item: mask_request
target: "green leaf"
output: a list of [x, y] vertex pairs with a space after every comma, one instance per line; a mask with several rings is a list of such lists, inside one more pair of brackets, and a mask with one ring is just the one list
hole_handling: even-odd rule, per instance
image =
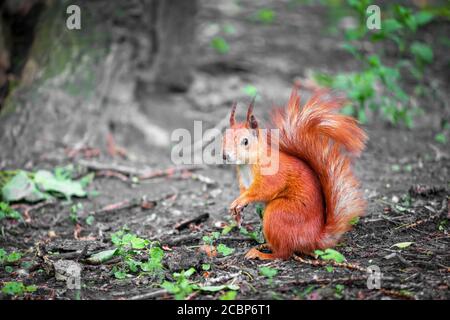
[[96, 253], [90, 256], [87, 260], [88, 261], [92, 264], [101, 264], [112, 259], [117, 250], [118, 249], [109, 249], [111, 250], [107, 250]]
[[217, 286], [200, 286], [199, 289], [203, 291], [214, 292], [216, 292], [224, 289], [227, 287], [224, 285], [219, 285]]
[[21, 214], [17, 211], [11, 208], [8, 204], [4, 202], [0, 202], [0, 220], [1, 220], [5, 218], [14, 219], [18, 220], [22, 218]]
[[92, 225], [95, 219], [94, 216], [90, 215], [86, 218], [86, 225], [87, 223], [90, 227]]
[[214, 37], [211, 41], [211, 45], [217, 52], [221, 54], [225, 54], [229, 52], [230, 51], [230, 47], [228, 43], [224, 38], [220, 37]]
[[188, 270], [184, 272], [184, 277], [188, 278], [193, 274], [196, 272], [195, 268], [192, 268], [188, 269]]
[[89, 173], [80, 179], [79, 181], [82, 187], [85, 188], [90, 184], [91, 184], [95, 176], [95, 173]]
[[224, 33], [229, 34], [235, 34], [236, 32], [236, 28], [231, 24], [225, 24], [223, 27], [223, 29]]
[[42, 193], [37, 189], [35, 184], [32, 179], [29, 178], [27, 173], [23, 171], [19, 171], [10, 181], [3, 186], [2, 191], [2, 197], [5, 201], [9, 202], [13, 202], [23, 200], [34, 202], [42, 200], [49, 197]]
[[399, 242], [401, 243], [397, 243], [391, 246], [394, 246], [400, 249], [403, 249], [408, 247], [414, 243], [415, 242]]
[[347, 51], [355, 57], [357, 58], [361, 56], [360, 55], [356, 47], [352, 45], [349, 43], [344, 43], [342, 46], [343, 49]]
[[423, 43], [418, 42], [414, 42], [411, 46], [410, 48], [411, 52], [415, 57], [418, 62], [422, 64], [428, 64], [432, 62], [433, 60], [433, 51], [431, 47]]
[[7, 253], [4, 249], [0, 248], [0, 264], [4, 262], [6, 260], [7, 254]]
[[25, 289], [25, 291], [31, 293], [36, 291], [37, 290], [37, 286], [35, 285], [29, 285], [31, 286], [26, 286]]
[[382, 30], [385, 34], [389, 34], [394, 32], [403, 28], [402, 24], [400, 23], [395, 19], [386, 19], [382, 21]]
[[247, 95], [251, 97], [255, 97], [256, 96], [258, 91], [256, 87], [252, 85], [247, 85], [243, 88], [243, 92]]
[[172, 282], [166, 281], [164, 281], [161, 286], [165, 289], [170, 293], [174, 294], [179, 292], [179, 288], [175, 285], [177, 284]]
[[237, 291], [233, 291], [231, 290], [229, 291], [228, 291], [219, 297], [219, 300], [235, 300], [235, 299], [237, 295]]
[[265, 8], [259, 10], [256, 15], [257, 20], [263, 23], [269, 24], [273, 22], [275, 19], [276, 15], [274, 11], [270, 9]]
[[318, 250], [315, 251], [315, 254], [319, 256], [321, 259], [326, 260], [332, 260], [338, 263], [341, 263], [345, 261], [345, 257], [339, 252], [333, 249], [332, 249], [329, 248], [324, 251]]
[[426, 11], [420, 11], [414, 15], [416, 23], [420, 26], [424, 25], [432, 21], [434, 17], [435, 16], [431, 13]]
[[227, 256], [231, 254], [235, 251], [235, 249], [227, 247], [225, 244], [219, 244], [217, 247], [217, 251], [222, 254], [222, 255]]
[[202, 270], [206, 271], [210, 270], [211, 266], [210, 264], [202, 264]]
[[226, 226], [222, 229], [222, 233], [220, 234], [225, 235], [232, 231], [236, 226], [236, 224], [234, 223], [231, 224]]
[[362, 124], [366, 124], [367, 122], [367, 118], [366, 113], [364, 109], [359, 109], [358, 112], [358, 121]]
[[2, 288], [2, 292], [5, 294], [10, 295], [22, 295], [26, 289], [23, 283], [22, 282], [18, 282], [12, 281], [10, 282], [5, 282]]
[[163, 259], [164, 255], [164, 251], [159, 247], [152, 247], [150, 250], [150, 256], [152, 260], [160, 262]]
[[42, 190], [48, 192], [56, 192], [64, 196], [69, 200], [72, 196], [83, 197], [87, 195], [83, 188], [82, 184], [78, 181], [66, 180], [60, 180], [55, 177], [51, 172], [44, 170], [40, 170], [34, 175], [34, 180], [38, 187]]
[[278, 274], [278, 270], [277, 269], [265, 266], [260, 266], [259, 269], [260, 274], [268, 278], [272, 278]]
[[202, 291], [215, 292], [220, 291], [225, 289], [234, 290], [239, 290], [239, 286], [235, 285], [219, 285], [215, 286], [199, 286], [198, 289], [200, 289]]
[[131, 245], [133, 249], [144, 249], [149, 243], [149, 241], [145, 239], [140, 238], [134, 235], [133, 235], [130, 241]]
[[359, 222], [360, 218], [361, 217], [355, 217], [350, 220], [350, 224], [354, 226], [355, 225]]
[[114, 274], [115, 278], [121, 280], [126, 278], [127, 277], [127, 273], [121, 270], [114, 272]]
[[263, 218], [265, 206], [263, 204], [259, 203], [258, 202], [255, 206], [255, 209], [257, 214], [260, 218], [261, 219]]
[[22, 254], [18, 252], [13, 252], [9, 254], [6, 259], [7, 262], [12, 263], [17, 261], [21, 259], [22, 258]]
[[436, 142], [438, 142], [444, 144], [447, 142], [447, 139], [445, 135], [443, 134], [445, 133], [439, 133], [437, 134], [436, 134], [434, 138]]

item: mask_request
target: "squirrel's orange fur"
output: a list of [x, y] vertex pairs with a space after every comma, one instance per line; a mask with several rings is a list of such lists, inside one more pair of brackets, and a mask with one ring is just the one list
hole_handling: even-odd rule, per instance
[[342, 100], [330, 97], [325, 91], [318, 92], [301, 108], [300, 99], [295, 88], [285, 110], [276, 110], [272, 117], [274, 127], [279, 130], [279, 167], [275, 174], [267, 175], [262, 174], [259, 159], [261, 148], [269, 148], [263, 141], [264, 137], [252, 112], [253, 102], [249, 108], [246, 122], [236, 123], [234, 119], [235, 104], [230, 118], [231, 130], [227, 130], [223, 142], [224, 159], [243, 164], [240, 169], [247, 169], [247, 186], [243, 181], [242, 173], [238, 172], [240, 183], [241, 195], [231, 204], [230, 209], [236, 219], [240, 219], [240, 213], [247, 204], [254, 202], [262, 202], [266, 204], [263, 220], [263, 231], [272, 253], [263, 253], [256, 249], [251, 249], [247, 254], [246, 258], [275, 259], [287, 259], [297, 252], [309, 254], [318, 249], [324, 249], [334, 246], [343, 234], [351, 228], [351, 220], [364, 214], [365, 202], [359, 188], [359, 183], [352, 172], [351, 166], [352, 158], [359, 156], [365, 145], [367, 137], [354, 118], [337, 113], [343, 104]]

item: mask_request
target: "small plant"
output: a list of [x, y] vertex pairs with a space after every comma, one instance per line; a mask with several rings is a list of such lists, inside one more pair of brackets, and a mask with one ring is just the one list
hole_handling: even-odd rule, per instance
[[220, 233], [218, 232], [213, 232], [209, 235], [203, 236], [202, 239], [204, 243], [204, 244], [208, 245], [213, 246], [215, 241], [219, 239], [220, 235]]
[[4, 202], [0, 202], [0, 221], [4, 219], [13, 219], [18, 220], [22, 219], [22, 218], [21, 214], [17, 211], [11, 208], [8, 203]]
[[345, 286], [341, 284], [337, 284], [335, 287], [335, 294], [334, 294], [337, 299], [341, 299], [343, 296], [343, 292], [345, 288]]
[[14, 251], [8, 254], [4, 249], [0, 248], [0, 264], [3, 265], [12, 264], [18, 261], [22, 258], [22, 254], [20, 252]]
[[12, 281], [10, 282], [5, 282], [2, 288], [2, 292], [7, 295], [18, 296], [22, 295], [25, 293], [31, 293], [36, 291], [37, 287], [35, 285], [25, 286], [22, 282], [18, 282]]
[[118, 279], [124, 279], [131, 273], [141, 272], [145, 274], [153, 275], [161, 281], [163, 277], [164, 266], [161, 264], [164, 257], [164, 251], [155, 243], [153, 243], [146, 239], [141, 238], [134, 234], [128, 232], [126, 228], [117, 232], [112, 235], [111, 239], [116, 248], [114, 255], [122, 258], [122, 266], [113, 268], [113, 274]]
[[77, 224], [79, 221], [79, 216], [78, 218], [79, 213], [83, 211], [83, 205], [82, 203], [78, 203], [71, 206], [70, 213], [69, 217], [72, 222], [72, 223]]
[[[363, 123], [367, 122], [367, 110], [380, 110], [383, 117], [393, 124], [403, 123], [409, 128], [413, 127], [413, 118], [422, 111], [412, 103], [411, 94], [404, 91], [400, 78], [402, 69], [410, 73], [419, 83], [416, 87], [421, 93], [426, 89], [422, 80], [424, 70], [433, 60], [433, 50], [429, 45], [417, 41], [409, 43], [410, 35], [415, 33], [417, 29], [433, 20], [435, 14], [430, 10], [422, 10], [415, 12], [410, 8], [395, 4], [387, 7], [383, 12], [383, 18], [380, 30], [369, 30], [366, 26], [366, 9], [372, 2], [368, 0], [359, 1], [351, 0], [346, 0], [347, 6], [358, 18], [359, 24], [355, 27], [345, 31], [346, 42], [343, 47], [362, 63], [363, 69], [359, 72], [340, 74], [332, 76], [317, 73], [314, 77], [319, 84], [346, 92], [351, 103], [344, 108], [344, 113], [354, 115]], [[382, 50], [374, 54], [368, 54], [354, 43], [358, 41], [369, 41], [373, 43], [382, 42], [394, 42], [400, 54], [400, 59], [396, 64], [388, 66], [383, 63], [383, 54]], [[407, 52], [413, 59], [412, 63], [408, 58]]]
[[259, 243], [264, 243], [264, 237], [261, 230], [261, 225], [258, 230], [252, 231], [251, 232], [246, 229], [246, 228], [242, 226], [240, 229], [240, 233], [243, 235], [247, 236]]
[[220, 238], [221, 234], [220, 232], [212, 232], [211, 234], [203, 236], [202, 239], [204, 243], [203, 250], [209, 255], [207, 256], [212, 256], [218, 253], [222, 254], [223, 256], [227, 256], [231, 254], [235, 251], [234, 249], [229, 247], [224, 244], [218, 244], [216, 247], [215, 244], [219, 238]]
[[94, 177], [93, 173], [87, 175], [77, 180], [72, 180], [73, 169], [72, 165], [67, 167], [58, 167], [52, 172], [45, 170], [39, 170], [33, 173], [21, 170], [9, 172], [7, 171], [0, 172], [0, 176], [4, 177], [1, 182], [1, 196], [4, 201], [11, 202], [23, 200], [31, 202], [39, 201], [56, 197], [63, 197], [70, 201], [72, 197], [83, 197], [87, 196], [86, 187], [92, 181]]
[[174, 295], [176, 300], [183, 300], [195, 290], [195, 286], [188, 279], [197, 271], [193, 268], [191, 268], [186, 271], [183, 271], [179, 273], [174, 273], [173, 276], [175, 281], [173, 282], [165, 281], [161, 286], [165, 289], [170, 293]]

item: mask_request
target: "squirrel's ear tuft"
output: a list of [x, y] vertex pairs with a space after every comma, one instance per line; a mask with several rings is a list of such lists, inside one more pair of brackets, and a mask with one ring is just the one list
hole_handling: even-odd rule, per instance
[[249, 105], [247, 113], [247, 122], [250, 123], [250, 117], [252, 116], [255, 103], [255, 98], [257, 97], [253, 97], [251, 103]]
[[234, 126], [235, 122], [235, 113], [237, 105], [237, 104], [235, 101], [232, 106], [230, 117], [230, 126]]
[[256, 129], [258, 128], [258, 124], [256, 119], [254, 115], [250, 115], [249, 121], [248, 124], [251, 129]]

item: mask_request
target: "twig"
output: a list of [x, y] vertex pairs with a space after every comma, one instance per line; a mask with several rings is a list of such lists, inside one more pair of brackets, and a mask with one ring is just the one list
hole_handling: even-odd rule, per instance
[[103, 163], [96, 161], [81, 159], [78, 162], [80, 165], [92, 170], [99, 171], [109, 171], [118, 172], [124, 174], [138, 176], [147, 171], [145, 171], [132, 167], [123, 165], [108, 163]]
[[138, 295], [127, 298], [127, 299], [132, 300], [142, 300], [159, 297], [164, 295], [168, 294], [168, 291], [164, 289], [159, 290]]
[[109, 177], [113, 177], [117, 178], [122, 181], [127, 182], [129, 181], [129, 178], [125, 175], [119, 172], [117, 172], [110, 170], [103, 170], [96, 172], [97, 177], [98, 176]]
[[223, 275], [216, 278], [213, 278], [206, 281], [204, 285], [207, 286], [217, 283], [226, 282], [230, 280], [230, 279], [234, 279], [242, 274], [242, 273], [240, 270], [239, 272], [230, 274]]
[[23, 204], [17, 204], [10, 206], [14, 209], [19, 208], [24, 208], [24, 210], [23, 214], [25, 218], [24, 221], [27, 223], [31, 223], [32, 220], [30, 214], [31, 211], [37, 210], [41, 208], [51, 204], [55, 204], [56, 202], [52, 200], [47, 200], [45, 201], [31, 206]]
[[330, 266], [349, 269], [352, 270], [357, 270], [362, 272], [366, 272], [368, 271], [364, 268], [358, 265], [350, 263], [339, 263], [331, 260], [327, 261], [323, 260], [314, 260], [304, 259], [294, 254], [293, 257], [295, 261], [314, 266]]
[[203, 165], [192, 165], [188, 166], [178, 166], [160, 170], [154, 170], [142, 173], [143, 174], [138, 175], [139, 180], [145, 180], [162, 177], [166, 177], [171, 176], [177, 173], [186, 172], [190, 172], [203, 169], [206, 167]]
[[146, 180], [155, 178], [171, 176], [177, 173], [184, 172], [190, 172], [203, 169], [206, 167], [202, 165], [177, 166], [164, 169], [138, 169], [133, 167], [122, 165], [117, 164], [103, 163], [95, 161], [88, 161], [81, 158], [78, 162], [80, 165], [92, 170], [99, 171], [106, 171], [119, 173], [138, 177], [141, 180]]
[[198, 224], [202, 222], [207, 220], [209, 218], [209, 214], [207, 213], [205, 213], [191, 219], [186, 220], [176, 224], [174, 228], [179, 231], [189, 227], [189, 225], [194, 224]]
[[176, 237], [173, 237], [173, 235], [169, 235], [166, 239], [159, 239], [157, 238], [152, 240], [156, 240], [163, 244], [170, 246], [176, 246], [185, 243], [193, 242], [194, 241], [198, 241], [202, 238], [202, 234], [198, 232], [197, 233], [193, 233]]
[[119, 202], [107, 205], [102, 208], [98, 210], [91, 211], [87, 214], [92, 215], [102, 213], [111, 212], [121, 210], [128, 209], [139, 206], [144, 209], [149, 209], [155, 206], [158, 201], [168, 198], [168, 197], [172, 195], [166, 195], [161, 198], [154, 200], [148, 200], [145, 196], [140, 198], [136, 198], [124, 200]]
[[386, 295], [392, 296], [396, 298], [402, 298], [410, 300], [415, 300], [415, 297], [412, 296], [406, 293], [400, 292], [402, 291], [383, 289], [385, 288], [383, 288], [379, 289], [379, 291]]
[[368, 277], [364, 276], [357, 276], [359, 277], [349, 276], [351, 277], [337, 278], [317, 278], [305, 279], [299, 280], [299, 279], [282, 283], [282, 284], [287, 285], [289, 285], [285, 287], [281, 287], [278, 289], [283, 291], [287, 290], [291, 290], [292, 289], [292, 285], [298, 285], [319, 284], [344, 283], [351, 283], [359, 281], [366, 281]]
[[409, 229], [414, 228], [418, 226], [431, 221], [440, 216], [438, 215], [434, 215], [429, 217], [428, 218], [419, 220], [413, 223], [399, 226], [395, 228], [395, 230], [400, 229]]

